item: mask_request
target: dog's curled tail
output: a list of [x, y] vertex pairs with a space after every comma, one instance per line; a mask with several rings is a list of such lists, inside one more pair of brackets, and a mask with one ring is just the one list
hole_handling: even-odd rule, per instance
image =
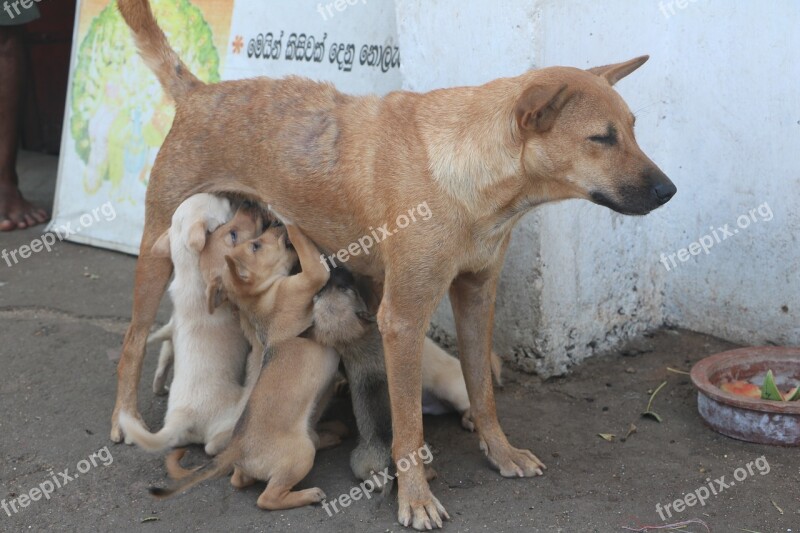
[[183, 442], [190, 427], [182, 421], [191, 419], [188, 417], [175, 416], [171, 417], [172, 423], [168, 420], [164, 427], [156, 433], [152, 433], [137, 419], [133, 417], [126, 412], [122, 411], [119, 418], [120, 426], [129, 441], [150, 452], [160, 452], [169, 448], [175, 447]]
[[151, 487], [148, 492], [155, 497], [160, 499], [169, 497], [177, 493], [181, 493], [206, 480], [220, 477], [229, 473], [233, 470], [234, 463], [239, 455], [238, 450], [235, 446], [230, 446], [220, 454], [212, 461], [197, 469], [187, 476], [179, 480], [168, 487], [164, 488], [160, 487]]
[[119, 0], [118, 7], [125, 21], [132, 31], [141, 55], [148, 67], [154, 72], [162, 86], [172, 99], [177, 102], [192, 89], [204, 85], [186, 66], [171, 47], [165, 35], [158, 25], [152, 12], [149, 0]]

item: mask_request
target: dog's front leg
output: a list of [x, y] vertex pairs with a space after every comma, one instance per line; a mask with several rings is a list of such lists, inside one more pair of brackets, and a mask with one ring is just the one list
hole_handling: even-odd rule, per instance
[[[378, 314], [378, 322], [383, 339], [391, 408], [393, 432], [392, 455], [397, 467], [398, 487], [398, 520], [400, 524], [420, 530], [442, 527], [442, 518], [450, 519], [444, 508], [431, 492], [427, 481], [423, 461], [419, 458], [424, 447], [421, 402], [421, 353], [427, 327], [434, 308], [442, 294], [426, 294], [424, 289], [440, 290], [434, 284], [394, 282], [387, 278], [383, 299]], [[446, 281], [441, 285], [446, 287]]]
[[[135, 282], [131, 323], [124, 338], [122, 352], [117, 371], [117, 389], [116, 402], [112, 417], [110, 438], [115, 442], [122, 442], [124, 435], [118, 421], [119, 413], [124, 410], [130, 415], [140, 419], [137, 402], [138, 396], [138, 389], [147, 338], [172, 271], [171, 259], [154, 256], [150, 250], [156, 238], [149, 239], [143, 237], [139, 258], [136, 265]], [[159, 233], [153, 232], [157, 238]]]
[[493, 391], [490, 363], [496, 287], [502, 265], [502, 257], [492, 269], [476, 273], [460, 274], [451, 284], [450, 297], [455, 318], [460, 358], [471, 406], [471, 416], [479, 436], [481, 448], [491, 463], [504, 477], [524, 477], [542, 474], [544, 464], [528, 450], [517, 449], [510, 445], [498, 421]]

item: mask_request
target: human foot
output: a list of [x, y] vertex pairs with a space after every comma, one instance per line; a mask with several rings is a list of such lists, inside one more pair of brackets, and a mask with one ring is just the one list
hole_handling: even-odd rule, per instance
[[48, 212], [44, 209], [37, 207], [25, 200], [18, 188], [15, 179], [0, 179], [0, 231], [9, 231], [17, 229], [23, 229], [46, 222], [49, 218]]

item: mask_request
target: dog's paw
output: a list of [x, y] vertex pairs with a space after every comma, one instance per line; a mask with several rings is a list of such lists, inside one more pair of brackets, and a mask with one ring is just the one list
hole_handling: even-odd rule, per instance
[[119, 424], [118, 420], [113, 420], [111, 429], [110, 434], [110, 439], [115, 443], [121, 443], [124, 438], [124, 434]]
[[449, 516], [445, 509], [435, 496], [431, 492], [427, 484], [413, 488], [407, 487], [408, 483], [401, 483], [398, 496], [399, 507], [398, 512], [398, 522], [405, 527], [412, 527], [419, 531], [430, 530], [434, 528], [442, 528], [444, 519], [449, 521]]
[[471, 416], [471, 412], [468, 408], [462, 415], [461, 422], [462, 427], [467, 430], [471, 432], [475, 432], [475, 426]]
[[530, 477], [543, 475], [543, 471], [546, 467], [533, 453], [528, 450], [515, 448], [506, 442], [504, 445], [493, 446], [489, 446], [485, 440], [481, 438], [480, 447], [494, 467], [499, 470], [501, 475], [505, 477]]
[[322, 489], [315, 487], [305, 491], [309, 496], [311, 503], [319, 503], [326, 499], [326, 495]]
[[159, 396], [163, 396], [167, 395], [169, 391], [169, 387], [166, 383], [167, 378], [166, 374], [157, 373], [154, 378], [153, 387], [153, 391], [154, 395]]

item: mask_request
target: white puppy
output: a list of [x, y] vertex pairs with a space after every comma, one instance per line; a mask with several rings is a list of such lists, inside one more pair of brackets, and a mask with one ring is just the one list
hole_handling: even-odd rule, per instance
[[150, 452], [194, 443], [205, 444], [205, 452], [214, 456], [228, 445], [234, 426], [246, 403], [249, 392], [243, 384], [249, 346], [240, 327], [239, 320], [226, 305], [213, 314], [207, 312], [206, 284], [199, 263], [200, 253], [206, 245], [207, 234], [233, 217], [229, 200], [206, 194], [197, 194], [184, 201], [175, 212], [170, 229], [161, 236], [153, 247], [153, 253], [171, 257], [175, 268], [175, 276], [168, 290], [174, 306], [172, 319], [164, 334], [171, 330], [174, 353], [174, 377], [172, 381], [164, 427], [155, 434], [149, 432], [139, 420], [124, 412], [120, 416], [120, 423], [128, 443], [134, 443]]
[[[464, 377], [459, 359], [448, 354], [431, 339], [426, 337], [423, 345], [422, 364], [423, 414], [438, 415], [449, 412], [454, 409], [462, 415], [462, 425], [466, 429], [474, 432], [474, 426], [470, 414], [470, 405]], [[492, 351], [491, 356], [491, 370], [497, 385], [502, 385], [501, 373], [502, 369], [501, 359]]]

